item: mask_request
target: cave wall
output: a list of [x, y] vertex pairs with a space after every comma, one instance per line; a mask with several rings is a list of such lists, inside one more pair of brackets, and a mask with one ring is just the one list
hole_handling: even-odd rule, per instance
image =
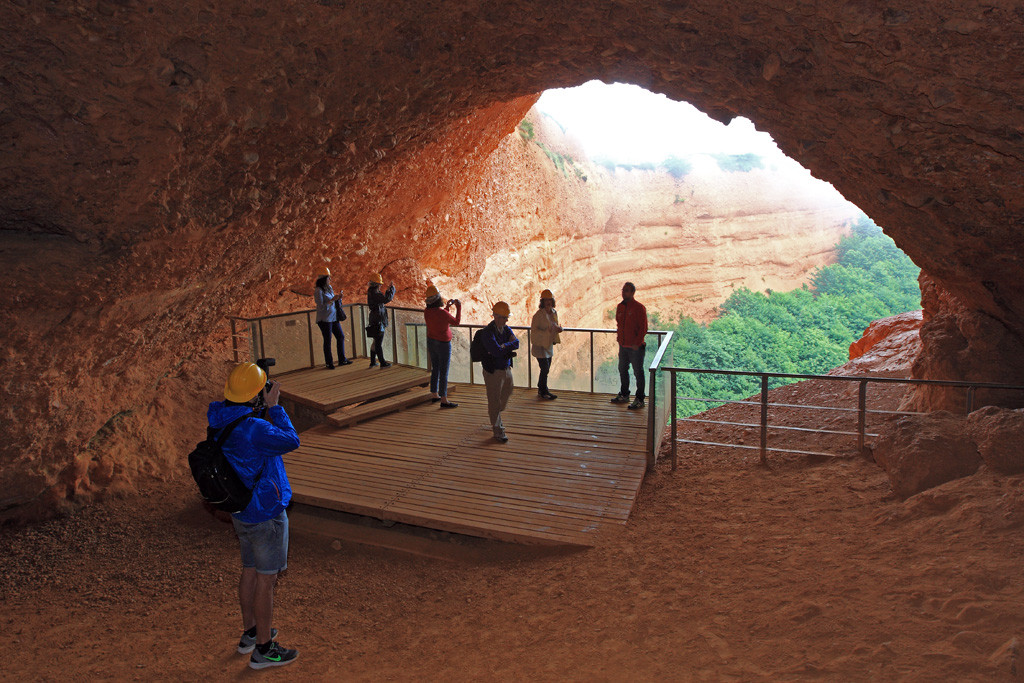
[[[771, 133], [782, 149], [867, 212], [964, 311], [984, 314], [1018, 341], [1024, 333], [1024, 280], [1021, 276], [1023, 84], [1022, 8], [1005, 2], [908, 3], [729, 0], [712, 4], [667, 0], [599, 3], [465, 0], [383, 3], [354, 0], [287, 0], [267, 5], [239, 1], [11, 0], [0, 5], [0, 322], [5, 332], [2, 366], [4, 446], [0, 447], [0, 511], [83, 495], [152, 467], [149, 452], [101, 465], [96, 440], [117, 426], [120, 415], [146, 413], [165, 382], [202, 356], [228, 313], [258, 313], [295, 304], [287, 288], [327, 261], [350, 292], [362, 291], [368, 272], [385, 266], [408, 298], [421, 284], [420, 259], [447, 254], [452, 267], [480, 257], [499, 237], [485, 224], [455, 235], [424, 218], [472, 183], [491, 153], [544, 89], [575, 85], [594, 78], [627, 81], [689, 102], [723, 121], [740, 113]], [[190, 392], [215, 394], [221, 378], [191, 375]]]

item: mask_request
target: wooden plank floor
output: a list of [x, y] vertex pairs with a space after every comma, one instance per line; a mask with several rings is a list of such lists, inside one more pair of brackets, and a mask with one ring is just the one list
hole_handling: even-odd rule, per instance
[[644, 474], [646, 413], [607, 403], [610, 396], [560, 391], [557, 401], [538, 401], [535, 390], [516, 389], [503, 418], [510, 441], [502, 445], [493, 440], [487, 419], [486, 398], [483, 386], [459, 385], [453, 397], [460, 407], [446, 411], [429, 402], [343, 429], [324, 424], [301, 433], [302, 446], [284, 458], [296, 502], [427, 527], [521, 543], [596, 545], [604, 534], [625, 525]]
[[394, 364], [387, 368], [368, 368], [368, 359], [357, 357], [351, 365], [335, 367], [332, 371], [322, 367], [304, 369], [272, 376], [281, 381], [281, 395], [296, 402], [327, 413], [332, 412], [343, 406], [350, 405], [429, 383], [430, 375], [428, 370]]

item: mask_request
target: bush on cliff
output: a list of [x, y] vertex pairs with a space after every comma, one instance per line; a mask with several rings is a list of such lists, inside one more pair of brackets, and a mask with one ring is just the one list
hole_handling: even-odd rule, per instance
[[[673, 353], [675, 366], [682, 367], [809, 374], [822, 374], [847, 361], [849, 347], [873, 320], [920, 308], [920, 291], [917, 281], [918, 269], [875, 224], [864, 216], [836, 246], [837, 263], [818, 269], [811, 278], [811, 286], [787, 292], [756, 292], [743, 288], [735, 292], [720, 306], [721, 317], [704, 326], [682, 316], [676, 324], [665, 325], [657, 316], [651, 316], [661, 324], [653, 329], [674, 329]], [[743, 399], [760, 390], [757, 378], [684, 374], [679, 377], [681, 395], [710, 399]], [[713, 404], [692, 402], [681, 404], [680, 416], [701, 412]], [[777, 379], [769, 384], [773, 388], [788, 383]]]

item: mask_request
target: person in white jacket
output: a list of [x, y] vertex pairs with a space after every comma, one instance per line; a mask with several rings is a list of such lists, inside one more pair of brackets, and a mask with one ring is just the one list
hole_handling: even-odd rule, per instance
[[531, 324], [531, 353], [537, 360], [540, 370], [537, 384], [539, 397], [552, 400], [558, 397], [549, 391], [547, 382], [553, 355], [553, 347], [560, 342], [559, 334], [563, 329], [559, 324], [553, 294], [548, 288], [541, 292], [539, 309], [533, 316]]

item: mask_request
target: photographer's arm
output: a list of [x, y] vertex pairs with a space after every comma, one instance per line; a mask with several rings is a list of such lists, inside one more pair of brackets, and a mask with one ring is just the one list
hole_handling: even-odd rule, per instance
[[268, 407], [266, 421], [262, 421], [253, 431], [253, 444], [261, 451], [267, 453], [269, 457], [275, 457], [291, 451], [300, 445], [299, 437], [284, 408], [279, 405], [280, 391], [280, 383], [270, 380], [271, 387], [269, 391], [264, 388], [264, 399]]

